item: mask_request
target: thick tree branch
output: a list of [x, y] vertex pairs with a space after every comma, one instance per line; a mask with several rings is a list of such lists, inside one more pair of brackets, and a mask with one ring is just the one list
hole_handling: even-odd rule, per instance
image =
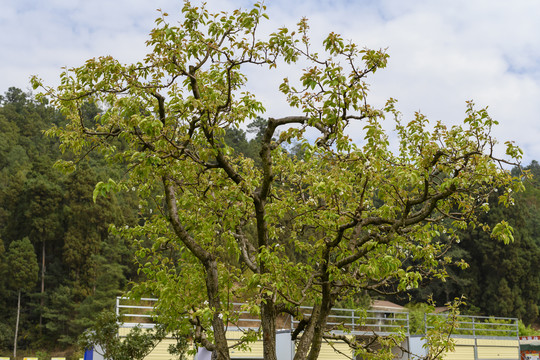
[[166, 120], [165, 103], [165, 99], [162, 95], [157, 92], [153, 92], [152, 95], [153, 96], [158, 100], [158, 106], [159, 118], [163, 125], [165, 125]]
[[203, 264], [207, 264], [212, 258], [211, 254], [199, 245], [199, 243], [194, 239], [191, 236], [183, 226], [178, 216], [178, 212], [174, 187], [172, 186], [171, 181], [164, 177], [163, 175], [162, 180], [165, 192], [165, 196], [168, 209], [168, 215], [172, 226], [175, 233], [184, 244]]

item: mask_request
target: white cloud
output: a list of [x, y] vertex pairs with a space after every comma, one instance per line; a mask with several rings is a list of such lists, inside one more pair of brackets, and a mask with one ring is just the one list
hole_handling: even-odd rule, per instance
[[[540, 132], [540, 65], [540, 44], [536, 38], [540, 30], [540, 3], [535, 0], [518, 0], [511, 2], [499, 0], [451, 0], [431, 1], [373, 0], [355, 1], [347, 0], [298, 2], [277, 0], [266, 2], [271, 21], [261, 28], [267, 33], [282, 25], [292, 27], [304, 15], [310, 19], [313, 40], [319, 41], [330, 31], [341, 33], [361, 45], [376, 48], [387, 48], [391, 57], [387, 68], [370, 77], [372, 102], [380, 106], [390, 96], [397, 98], [406, 118], [419, 109], [432, 119], [456, 122], [464, 117], [465, 101], [473, 98], [480, 107], [489, 105], [491, 115], [502, 123], [494, 133], [503, 140], [514, 139], [527, 151], [526, 161], [540, 158], [540, 145], [536, 145]], [[49, 84], [57, 84], [60, 67], [81, 65], [87, 58], [110, 54], [125, 62], [140, 60], [147, 50], [143, 44], [157, 14], [156, 7], [168, 12], [173, 22], [183, 3], [175, 0], [144, 1], [122, 0], [109, 1], [49, 0], [45, 2], [0, 0], [0, 44], [4, 55], [0, 59], [2, 74], [0, 78], [0, 93], [12, 85], [26, 89], [30, 74], [39, 74]], [[276, 94], [276, 87], [287, 71], [262, 72], [250, 69], [250, 86], [265, 102], [269, 115], [280, 116], [288, 111], [283, 105], [283, 98]], [[239, 6], [249, 7], [252, 1], [210, 0], [208, 6], [211, 10], [231, 10]]]

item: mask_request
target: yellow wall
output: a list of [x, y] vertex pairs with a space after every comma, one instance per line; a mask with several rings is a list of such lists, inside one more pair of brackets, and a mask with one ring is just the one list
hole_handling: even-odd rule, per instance
[[475, 344], [475, 339], [469, 338], [455, 338], [453, 339], [454, 341], [456, 346], [461, 345], [469, 345], [474, 346]]
[[[519, 359], [519, 340], [480, 339], [476, 340], [477, 346], [478, 360], [502, 360]], [[455, 351], [446, 353], [443, 360], [474, 360], [474, 350], [475, 340], [466, 338], [455, 338]], [[340, 360], [350, 359], [351, 355], [351, 351], [348, 345], [344, 342], [337, 341], [332, 343], [334, 347], [327, 343], [322, 344], [319, 360]], [[249, 344], [249, 350], [231, 349], [230, 354], [232, 358], [242, 359], [249, 358], [263, 359], [263, 342], [260, 340], [253, 343]], [[167, 360], [172, 357], [168, 352], [169, 345], [174, 343], [174, 339], [166, 339], [159, 343], [156, 347], [144, 360]], [[226, 336], [228, 340], [229, 345], [234, 345], [242, 336], [242, 331], [228, 331]], [[120, 336], [125, 336], [130, 330], [130, 328], [120, 328], [119, 332]]]
[[478, 359], [520, 359], [519, 346], [519, 340], [513, 340], [477, 339], [478, 349]]
[[[233, 349], [230, 350], [230, 358], [236, 358], [240, 359], [245, 358], [258, 358], [263, 359], [263, 341], [259, 340], [249, 344], [249, 350], [245, 350]], [[243, 334], [241, 331], [226, 331], [226, 337], [228, 340], [228, 345], [230, 346], [236, 344]]]
[[464, 345], [457, 345], [457, 343], [453, 352], [447, 352], [444, 356], [444, 360], [474, 360], [474, 346]]
[[[513, 359], [517, 360], [520, 358], [519, 351], [519, 340], [485, 339], [476, 339], [478, 359], [481, 360], [483, 359], [488, 360], [506, 360]], [[444, 360], [475, 360], [474, 351], [475, 339], [455, 339], [455, 348], [454, 352], [445, 353]]]
[[323, 343], [321, 347], [320, 353], [318, 359], [321, 360], [339, 360], [344, 359], [350, 360], [351, 356], [352, 356], [352, 352], [349, 346], [344, 342], [339, 342], [335, 341], [337, 342], [332, 342], [333, 347], [327, 343]]
[[172, 339], [165, 339], [159, 343], [153, 350], [150, 354], [145, 357], [145, 360], [166, 360], [173, 359], [173, 355], [171, 355], [168, 351], [168, 349], [169, 345], [177, 343], [176, 342], [176, 340]]
[[[320, 360], [339, 360], [343, 359], [350, 360], [352, 352], [348, 345], [345, 342], [338, 341], [332, 342], [334, 347], [327, 343], [322, 343], [321, 350], [319, 357]], [[245, 350], [231, 349], [230, 354], [231, 358], [236, 358], [240, 359], [245, 358], [258, 358], [263, 359], [263, 344], [262, 340], [249, 344], [250, 350]], [[227, 335], [229, 346], [234, 344], [242, 337], [242, 332], [238, 331], [228, 331], [226, 337]], [[334, 348], [339, 351], [337, 353]]]
[[[157, 345], [145, 358], [145, 360], [168, 360], [174, 358], [168, 351], [169, 345], [176, 344], [176, 339], [167, 339], [167, 338], [158, 343]], [[130, 332], [132, 328], [124, 327], [119, 328], [119, 336], [126, 336]]]

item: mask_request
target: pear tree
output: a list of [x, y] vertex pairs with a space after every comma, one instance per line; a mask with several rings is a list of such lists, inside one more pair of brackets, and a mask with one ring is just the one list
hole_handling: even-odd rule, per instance
[[[448, 246], [459, 239], [453, 230], [477, 225], [493, 235], [495, 241], [512, 241], [512, 230], [505, 221], [491, 228], [477, 219], [478, 212], [490, 210], [486, 199], [495, 193], [503, 204], [512, 204], [512, 195], [522, 188], [522, 177], [513, 177], [504, 164], [518, 164], [523, 153], [511, 142], [505, 143], [505, 157], [496, 157], [496, 141], [490, 133], [497, 122], [485, 111], [467, 102], [463, 121], [455, 126], [430, 121], [420, 113], [405, 122], [392, 98], [382, 109], [369, 105], [367, 77], [387, 66], [387, 52], [363, 48], [331, 32], [318, 47], [311, 43], [308, 20], [301, 19], [294, 30], [280, 28], [269, 35], [259, 36], [259, 25], [267, 18], [264, 5], [257, 3], [251, 9], [214, 13], [185, 1], [180, 21], [172, 21], [162, 12], [148, 38], [149, 55], [137, 63], [123, 64], [109, 56], [90, 59], [81, 66], [63, 71], [58, 88], [47, 87], [35, 76], [32, 84], [70, 119], [66, 126], [49, 129], [48, 134], [60, 138], [62, 149], [76, 155], [58, 164], [69, 170], [89, 151], [100, 151], [110, 162], [124, 164], [130, 170], [125, 176], [96, 184], [94, 198], [115, 191], [135, 191], [140, 202], [142, 220], [139, 226], [114, 230], [139, 244], [138, 260], [146, 281], [133, 292], [158, 297], [157, 320], [216, 354], [218, 360], [231, 358], [226, 335], [227, 326], [238, 321], [240, 309], [260, 319], [260, 330], [247, 332], [235, 346], [244, 347], [262, 337], [265, 359], [276, 360], [276, 320], [285, 313], [302, 319], [294, 335], [297, 340], [295, 359], [317, 359], [324, 340], [334, 338], [326, 325], [329, 313], [336, 304], [364, 292], [391, 293], [414, 288], [430, 278], [445, 278], [444, 265], [456, 260], [444, 256]], [[299, 63], [306, 68], [288, 76], [275, 91], [284, 94], [291, 115], [278, 117], [248, 90], [246, 70], [271, 71]], [[260, 116], [268, 116], [261, 127], [257, 162], [232, 149], [224, 140], [227, 130], [240, 128]], [[82, 118], [81, 108], [89, 101], [104, 109], [91, 124]], [[360, 343], [344, 337], [358, 355], [369, 351]], [[301, 317], [300, 306], [311, 306], [310, 315]], [[394, 131], [386, 131], [382, 121], [394, 123]], [[302, 149], [296, 153], [286, 149], [292, 142]], [[241, 309], [232, 305], [236, 302], [245, 303]]]

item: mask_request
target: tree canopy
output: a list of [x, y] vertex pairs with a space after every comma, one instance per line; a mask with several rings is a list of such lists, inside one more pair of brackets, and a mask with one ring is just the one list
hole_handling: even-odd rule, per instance
[[27, 291], [31, 290], [37, 281], [38, 277], [38, 267], [36, 255], [33, 247], [28, 237], [21, 240], [12, 242], [7, 253], [7, 261], [11, 274], [9, 278], [9, 286], [18, 291]]
[[36, 255], [33, 246], [28, 238], [21, 239], [23, 240], [14, 241], [10, 244], [8, 253], [7, 254], [7, 263], [11, 271], [11, 276], [9, 277], [8, 284], [18, 293], [17, 310], [15, 330], [13, 352], [13, 356], [16, 357], [17, 351], [18, 331], [20, 315], [21, 301], [21, 291], [30, 291], [34, 286], [38, 277], [38, 267]]
[[[0, 315], [0, 351], [4, 354], [12, 348], [16, 322], [18, 291], [7, 284], [12, 280], [7, 263], [7, 251], [13, 243], [27, 237], [35, 250], [33, 255], [39, 262], [39, 282], [26, 282], [30, 287], [20, 294], [24, 310], [20, 313], [19, 349], [41, 348], [48, 351], [63, 350], [74, 345], [77, 337], [94, 322], [95, 315], [105, 308], [112, 309], [115, 297], [121, 294], [128, 280], [137, 277], [133, 260], [133, 247], [128, 246], [123, 240], [108, 233], [108, 225], [113, 222], [119, 225], [127, 222], [136, 223], [138, 208], [130, 203], [131, 195], [102, 197], [95, 203], [91, 202], [95, 182], [111, 177], [111, 173], [124, 173], [125, 169], [105, 163], [98, 153], [92, 153], [79, 163], [78, 170], [66, 176], [52, 167], [61, 154], [58, 141], [44, 136], [43, 131], [54, 125], [65, 125], [65, 118], [53, 107], [45, 102], [38, 101], [30, 94], [11, 87], [0, 99], [0, 224], [0, 238], [5, 252], [0, 251], [0, 305], [5, 310]], [[87, 121], [91, 121], [100, 109], [85, 103], [82, 114]]]
[[[307, 20], [302, 18], [294, 32], [282, 27], [264, 39], [256, 31], [266, 16], [261, 3], [248, 10], [214, 14], [185, 2], [179, 24], [169, 23], [166, 12], [159, 17], [147, 43], [151, 52], [139, 63], [122, 64], [110, 56], [90, 59], [83, 66], [64, 71], [59, 88], [46, 88], [43, 94], [67, 116], [68, 124], [50, 129], [47, 134], [59, 137], [63, 148], [80, 157], [97, 150], [111, 163], [126, 165], [130, 174], [96, 184], [94, 200], [118, 190], [136, 193], [144, 220], [137, 226], [115, 228], [117, 233], [139, 242], [138, 260], [148, 281], [138, 286], [132, 294], [158, 296], [158, 321], [191, 337], [196, 344], [216, 353], [218, 359], [230, 359], [225, 331], [227, 324], [237, 321], [239, 314], [231, 303], [243, 301], [246, 309], [260, 318], [260, 333], [246, 333], [244, 342], [263, 337], [265, 359], [276, 359], [275, 337], [277, 316], [284, 313], [300, 317], [300, 305], [313, 307], [300, 326], [295, 359], [316, 359], [327, 331], [326, 320], [335, 303], [357, 297], [361, 292], [392, 293], [417, 287], [422, 279], [445, 277], [444, 265], [454, 261], [444, 254], [457, 237], [455, 229], [475, 225], [506, 244], [512, 240], [512, 229], [505, 220], [495, 224], [482, 222], [478, 211], [489, 211], [489, 196], [504, 204], [511, 204], [513, 194], [523, 188], [521, 173], [514, 176], [501, 165], [519, 163], [522, 151], [510, 142], [506, 143], [506, 159], [496, 158], [491, 129], [497, 122], [469, 101], [462, 124], [449, 127], [441, 122], [432, 123], [419, 112], [411, 121], [404, 121], [392, 98], [382, 110], [368, 104], [368, 76], [386, 66], [388, 55], [382, 50], [363, 49], [332, 32], [322, 42], [323, 52], [313, 52]], [[271, 117], [260, 125], [257, 161], [233, 149], [226, 140], [242, 124], [264, 113], [272, 113], [246, 89], [245, 67], [257, 66], [261, 72], [299, 61], [308, 64], [303, 71], [283, 80], [278, 90], [286, 95], [291, 116]], [[81, 114], [86, 102], [105, 108], [93, 121], [86, 121]], [[363, 140], [354, 143], [349, 132], [352, 124], [361, 124]], [[389, 135], [381, 125], [384, 118], [393, 120], [395, 131]], [[367, 351], [360, 342], [349, 341], [358, 354]], [[285, 145], [294, 142], [302, 149], [296, 153], [289, 151]], [[73, 168], [74, 161], [63, 161], [64, 168]], [[38, 78], [33, 79], [34, 88], [43, 86]], [[317, 132], [317, 139], [309, 139], [308, 132]]]

